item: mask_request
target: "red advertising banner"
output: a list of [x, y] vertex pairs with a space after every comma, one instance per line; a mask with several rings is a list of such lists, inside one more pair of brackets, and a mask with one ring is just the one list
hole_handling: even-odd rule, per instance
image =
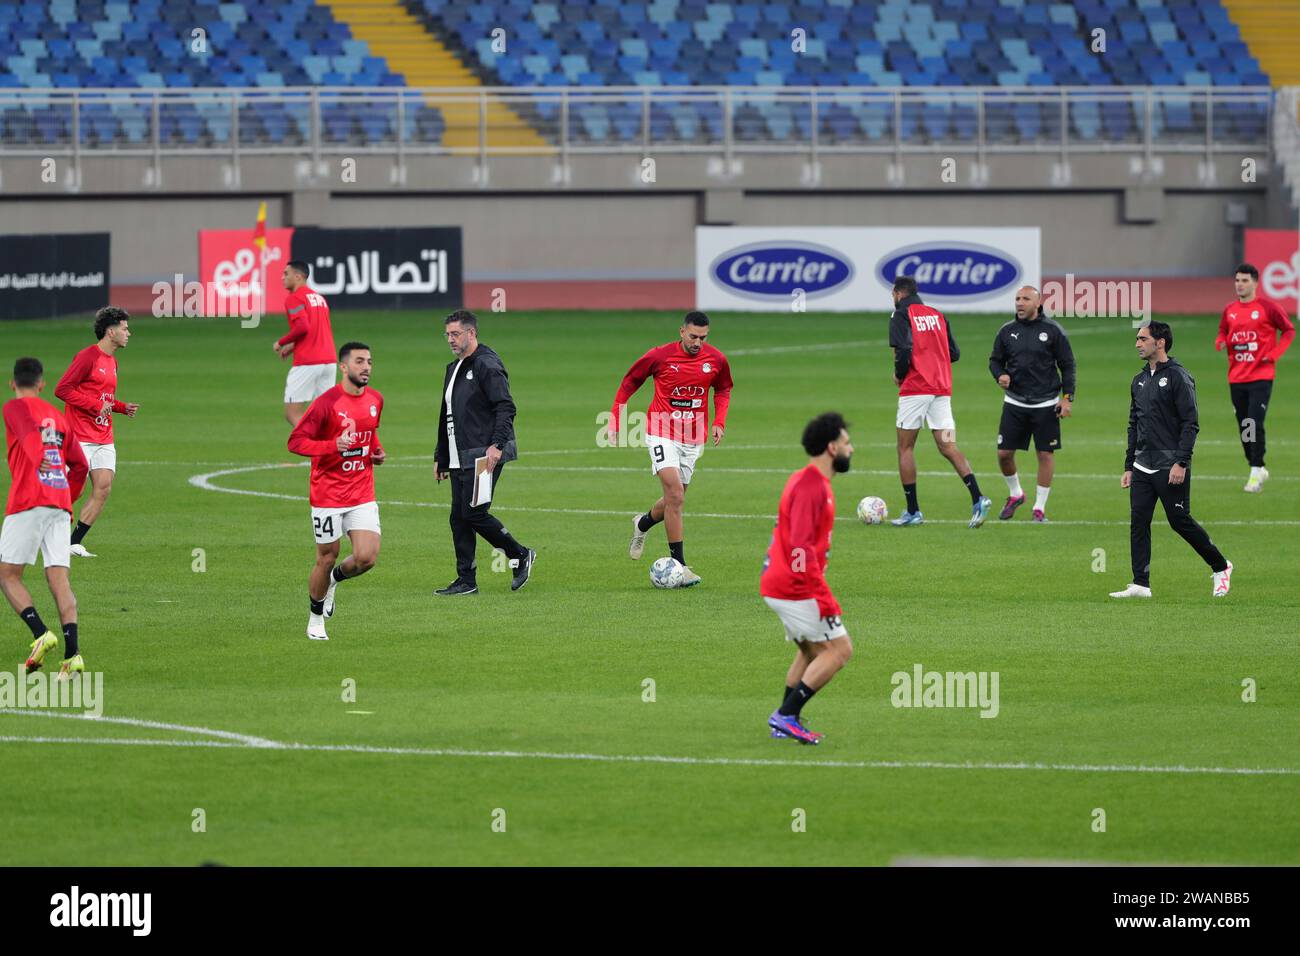
[[[250, 299], [260, 308], [262, 300], [262, 270], [260, 262], [260, 251], [254, 242], [254, 233], [252, 229], [199, 230], [199, 277], [205, 293], [205, 301], [214, 301], [217, 315], [237, 315], [241, 291], [246, 304]], [[291, 242], [294, 230], [290, 228], [266, 229], [265, 266], [267, 297], [263, 313], [269, 315], [282, 314], [285, 292], [280, 278], [284, 267], [291, 257]]]
[[1300, 294], [1300, 238], [1296, 230], [1278, 230], [1246, 229], [1245, 234], [1245, 260], [1256, 266], [1260, 273], [1259, 293], [1276, 301], [1292, 316], [1296, 316]]

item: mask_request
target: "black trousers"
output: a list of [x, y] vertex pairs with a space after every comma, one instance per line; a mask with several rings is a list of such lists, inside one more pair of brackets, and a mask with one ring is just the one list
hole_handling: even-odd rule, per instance
[[[512, 536], [499, 520], [489, 513], [491, 502], [476, 507], [472, 507], [474, 470], [470, 467], [449, 470], [452, 496], [450, 522], [456, 557], [458, 578], [470, 583], [476, 583], [476, 534], [481, 536], [495, 548], [500, 548], [510, 559], [523, 558], [528, 553]], [[495, 499], [504, 466], [503, 462], [497, 465], [493, 473], [493, 494]]]
[[1191, 473], [1189, 468], [1182, 484], [1170, 485], [1168, 469], [1150, 475], [1135, 468], [1132, 472], [1130, 491], [1131, 513], [1131, 553], [1134, 584], [1150, 587], [1151, 535], [1151, 524], [1157, 500], [1162, 504], [1171, 527], [1190, 544], [1213, 571], [1221, 571], [1227, 568], [1227, 562], [1208, 534], [1192, 517], [1190, 511], [1190, 495]]
[[1264, 467], [1265, 444], [1264, 419], [1273, 384], [1271, 379], [1230, 384], [1230, 392], [1245, 455], [1251, 467]]

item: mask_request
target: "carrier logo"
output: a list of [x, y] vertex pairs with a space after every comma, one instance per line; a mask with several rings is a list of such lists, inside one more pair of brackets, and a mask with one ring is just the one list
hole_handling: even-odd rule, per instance
[[779, 298], [788, 300], [795, 289], [802, 289], [807, 299], [827, 295], [850, 281], [855, 272], [848, 258], [829, 248], [809, 243], [785, 243], [765, 242], [743, 246], [722, 254], [710, 265], [710, 274], [720, 284], [743, 296], [763, 300]]
[[916, 279], [919, 294], [925, 297], [959, 300], [981, 298], [1010, 287], [1022, 277], [1023, 269], [1017, 260], [996, 249], [971, 243], [926, 243], [895, 250], [881, 259], [876, 268], [877, 275], [885, 285], [892, 286], [896, 277], [910, 275]]

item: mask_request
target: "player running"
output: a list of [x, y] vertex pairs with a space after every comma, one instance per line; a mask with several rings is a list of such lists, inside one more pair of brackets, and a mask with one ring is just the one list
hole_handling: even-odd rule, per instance
[[1244, 263], [1237, 267], [1234, 278], [1236, 301], [1229, 303], [1223, 310], [1215, 346], [1220, 351], [1229, 346], [1228, 381], [1243, 450], [1250, 466], [1250, 474], [1243, 491], [1257, 494], [1269, 476], [1265, 463], [1265, 443], [1264, 420], [1276, 372], [1276, 364], [1289, 347], [1296, 334], [1295, 327], [1280, 304], [1257, 293], [1260, 272], [1252, 264]]
[[620, 421], [627, 403], [648, 377], [654, 377], [655, 391], [647, 416], [646, 442], [651, 458], [652, 473], [659, 477], [663, 494], [647, 512], [633, 517], [634, 528], [629, 547], [630, 558], [641, 558], [647, 532], [661, 520], [665, 525], [670, 555], [684, 567], [683, 587], [697, 585], [701, 579], [685, 562], [683, 550], [683, 498], [709, 434], [708, 393], [713, 388], [714, 400], [713, 445], [718, 445], [723, 438], [733, 382], [727, 358], [716, 348], [706, 343], [710, 321], [705, 313], [694, 311], [687, 313], [679, 331], [681, 339], [649, 350], [628, 370], [617, 391], [608, 428], [610, 443], [616, 445]]
[[69, 531], [72, 506], [86, 480], [89, 465], [62, 412], [38, 396], [45, 386], [42, 364], [35, 357], [17, 359], [10, 385], [16, 397], [3, 405], [8, 464], [12, 477], [3, 524], [0, 528], [0, 587], [15, 611], [29, 627], [34, 638], [25, 664], [27, 674], [40, 669], [47, 654], [58, 646], [57, 637], [44, 625], [22, 580], [24, 565], [34, 565], [38, 551], [42, 556], [47, 583], [57, 607], [65, 639], [65, 655], [58, 678], [67, 681], [73, 673], [84, 672], [84, 662], [79, 650], [76, 600], [69, 583], [70, 543]]
[[917, 435], [923, 423], [931, 429], [939, 451], [952, 465], [967, 487], [972, 499], [972, 513], [968, 527], [977, 529], [984, 523], [992, 503], [981, 491], [966, 458], [955, 443], [955, 426], [951, 405], [952, 383], [951, 364], [959, 359], [960, 353], [945, 316], [938, 310], [921, 302], [914, 277], [898, 276], [892, 286], [895, 309], [890, 321], [890, 345], [894, 351], [894, 382], [900, 388], [896, 425], [899, 472], [906, 500], [906, 511], [891, 524], [898, 526], [920, 525], [924, 520], [917, 498], [914, 450]]
[[849, 471], [853, 447], [841, 414], [829, 411], [808, 422], [801, 440], [811, 462], [788, 478], [779, 505], [778, 517], [760, 579], [760, 594], [784, 625], [786, 640], [796, 643], [796, 653], [787, 673], [783, 703], [768, 718], [772, 738], [792, 737], [804, 744], [817, 744], [824, 736], [807, 728], [801, 721], [802, 707], [848, 662], [852, 654], [851, 641], [841, 619], [841, 609], [825, 579], [835, 513], [831, 476]]
[[1015, 319], [1003, 325], [997, 333], [989, 362], [990, 372], [1005, 393], [998, 437], [998, 463], [1008, 485], [1008, 498], [998, 518], [1008, 520], [1025, 500], [1015, 465], [1015, 449], [1027, 450], [1032, 434], [1038, 462], [1036, 497], [1032, 515], [1035, 522], [1047, 522], [1045, 511], [1054, 472], [1054, 454], [1061, 446], [1061, 419], [1070, 416], [1076, 377], [1075, 361], [1066, 331], [1043, 312], [1040, 293], [1033, 286], [1019, 288], [1015, 300]]
[[[310, 611], [306, 634], [313, 640], [329, 640], [323, 622], [334, 614], [336, 588], [341, 581], [363, 574], [374, 566], [380, 549], [381, 528], [371, 467], [383, 464], [386, 455], [377, 435], [384, 397], [368, 385], [372, 368], [370, 348], [361, 342], [348, 342], [340, 349], [338, 364], [344, 379], [316, 399], [291, 432], [287, 443], [290, 452], [312, 458], [309, 496], [318, 557], [309, 578]], [[351, 540], [351, 555], [336, 565], [343, 533]]]
[[94, 328], [97, 343], [79, 351], [55, 388], [55, 396], [64, 402], [68, 423], [86, 458], [89, 462], [91, 494], [82, 508], [70, 540], [70, 554], [80, 557], [97, 557], [84, 548], [83, 541], [105, 506], [113, 485], [116, 466], [116, 454], [112, 414], [123, 414], [133, 418], [140, 407], [138, 403], [125, 403], [117, 400], [118, 368], [116, 352], [126, 348], [131, 335], [127, 312], [119, 307], [107, 306], [96, 312]]
[[284, 398], [285, 416], [291, 426], [296, 426], [310, 403], [334, 386], [336, 365], [334, 343], [328, 305], [324, 297], [306, 285], [311, 270], [305, 261], [293, 260], [287, 263], [282, 276], [283, 285], [289, 294], [284, 301], [290, 331], [274, 343], [273, 348], [282, 360], [292, 355], [294, 363], [287, 376]]

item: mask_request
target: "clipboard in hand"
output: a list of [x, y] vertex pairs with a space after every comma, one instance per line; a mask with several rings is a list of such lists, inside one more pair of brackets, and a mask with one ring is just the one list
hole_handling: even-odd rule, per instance
[[477, 507], [489, 503], [492, 498], [492, 483], [493, 469], [485, 455], [475, 460], [474, 490], [472, 498], [471, 507]]

